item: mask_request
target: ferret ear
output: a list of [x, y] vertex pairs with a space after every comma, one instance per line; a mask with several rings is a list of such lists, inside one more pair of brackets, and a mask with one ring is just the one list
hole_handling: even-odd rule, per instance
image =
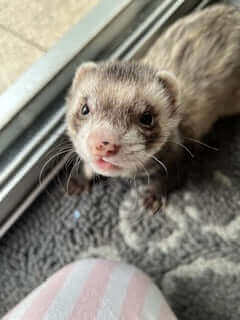
[[76, 71], [73, 81], [72, 86], [72, 88], [73, 92], [76, 88], [78, 84], [80, 79], [88, 72], [96, 69], [98, 65], [93, 62], [86, 62], [82, 64], [81, 64]]
[[170, 104], [173, 108], [174, 113], [176, 111], [179, 105], [179, 103], [180, 95], [178, 81], [174, 74], [167, 71], [159, 71], [157, 75], [158, 76], [158, 80], [162, 87], [166, 92], [168, 96]]

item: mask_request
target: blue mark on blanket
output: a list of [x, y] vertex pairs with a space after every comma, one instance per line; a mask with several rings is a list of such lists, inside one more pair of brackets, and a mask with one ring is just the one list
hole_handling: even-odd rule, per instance
[[80, 218], [81, 214], [77, 209], [73, 212], [74, 219], [75, 218], [77, 220]]

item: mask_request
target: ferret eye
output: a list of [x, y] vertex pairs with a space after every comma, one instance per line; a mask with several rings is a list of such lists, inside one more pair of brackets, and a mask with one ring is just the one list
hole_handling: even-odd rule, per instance
[[153, 125], [153, 118], [152, 114], [148, 111], [145, 112], [141, 115], [139, 120], [141, 124], [145, 126], [149, 126]]
[[82, 115], [86, 115], [90, 112], [89, 108], [87, 104], [85, 104], [82, 106], [81, 113]]

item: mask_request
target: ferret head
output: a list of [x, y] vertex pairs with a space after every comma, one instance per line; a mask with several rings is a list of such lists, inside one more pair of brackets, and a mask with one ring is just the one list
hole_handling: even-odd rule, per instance
[[152, 156], [160, 151], [180, 122], [179, 101], [179, 92], [176, 77], [165, 71], [156, 71], [146, 65], [130, 62], [113, 62], [96, 64], [89, 62], [81, 65], [77, 70], [67, 101], [67, 127], [68, 133], [78, 155], [90, 165], [94, 172], [106, 176], [130, 176], [143, 169], [146, 164], [150, 161]]

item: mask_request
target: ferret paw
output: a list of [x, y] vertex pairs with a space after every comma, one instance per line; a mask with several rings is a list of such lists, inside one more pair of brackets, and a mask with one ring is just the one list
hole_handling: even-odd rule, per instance
[[151, 212], [152, 215], [154, 215], [161, 212], [162, 211], [164, 211], [166, 207], [167, 200], [166, 196], [165, 196], [156, 190], [153, 186], [149, 185], [147, 186], [145, 186], [141, 191], [142, 202], [145, 209]]
[[71, 177], [67, 183], [66, 190], [68, 195], [79, 195], [83, 193], [81, 192], [87, 191], [85, 192], [90, 192], [92, 189], [94, 177], [94, 174], [92, 170], [87, 163], [84, 162], [83, 165], [83, 174], [80, 176], [78, 176], [78, 172], [73, 172], [72, 176]]
[[90, 192], [92, 188], [92, 180], [86, 180], [88, 179], [82, 181], [78, 181], [77, 179], [72, 177], [68, 183], [67, 188], [67, 194], [71, 196], [75, 195], [79, 195], [83, 192], [85, 191]]

